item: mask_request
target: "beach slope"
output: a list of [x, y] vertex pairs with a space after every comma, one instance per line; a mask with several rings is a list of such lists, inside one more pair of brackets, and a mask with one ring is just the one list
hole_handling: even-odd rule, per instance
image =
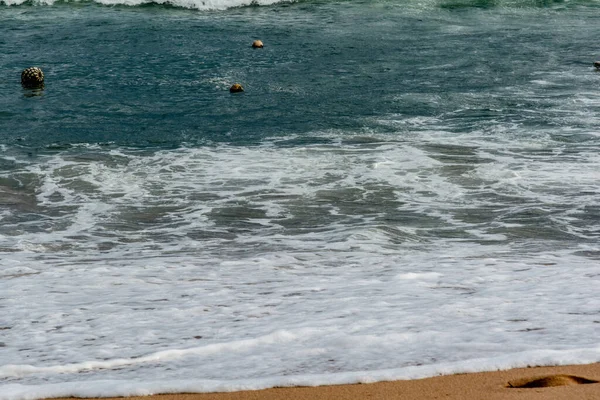
[[450, 400], [517, 400], [600, 400], [600, 363], [594, 364], [550, 367], [523, 368], [501, 371], [443, 376], [423, 379], [362, 384], [311, 387], [276, 388], [263, 390], [224, 393], [178, 394], [161, 394], [143, 397], [130, 397], [129, 400], [323, 400], [358, 400], [362, 399], [411, 400], [439, 399]]

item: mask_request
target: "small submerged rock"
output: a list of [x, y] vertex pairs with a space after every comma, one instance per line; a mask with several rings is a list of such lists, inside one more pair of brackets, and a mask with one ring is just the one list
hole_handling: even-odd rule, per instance
[[241, 84], [236, 83], [231, 86], [229, 90], [231, 94], [232, 93], [236, 93], [243, 92], [244, 90]]
[[44, 85], [44, 75], [42, 71], [39, 67], [30, 67], [22, 71], [21, 76], [21, 82], [23, 87], [33, 89], [38, 88], [42, 88]]
[[595, 63], [594, 61], [594, 67], [599, 70], [600, 70], [600, 61], [596, 61]]

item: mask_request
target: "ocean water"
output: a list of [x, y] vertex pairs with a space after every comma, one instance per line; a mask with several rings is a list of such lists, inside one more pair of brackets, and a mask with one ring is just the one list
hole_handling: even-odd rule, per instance
[[[600, 361], [600, 76], [591, 63], [600, 59], [597, 30], [600, 23], [600, 0], [412, 0], [334, 1], [160, 0], [42, 1], [0, 0], [0, 400], [21, 400], [57, 396], [97, 396], [255, 389], [277, 386], [367, 382], [536, 365], [576, 364]], [[40, 66], [47, 77], [44, 90], [22, 89], [19, 79], [22, 68]], [[237, 81], [246, 92], [230, 95], [228, 88]], [[264, 49], [251, 49], [254, 38], [265, 42]]]

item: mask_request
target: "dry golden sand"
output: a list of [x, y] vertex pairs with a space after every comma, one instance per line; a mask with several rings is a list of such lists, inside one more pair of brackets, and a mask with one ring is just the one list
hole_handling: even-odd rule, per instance
[[226, 393], [189, 394], [170, 394], [141, 397], [131, 397], [126, 400], [326, 400], [428, 400], [433, 399], [458, 400], [600, 400], [600, 363], [589, 365], [527, 368], [485, 373], [461, 374], [416, 380], [385, 382], [366, 384], [308, 387], [278, 388], [263, 390]]

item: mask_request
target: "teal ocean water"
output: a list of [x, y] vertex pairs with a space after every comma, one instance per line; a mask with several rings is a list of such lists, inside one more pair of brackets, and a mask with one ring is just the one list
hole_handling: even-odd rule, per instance
[[[600, 279], [600, 74], [592, 64], [600, 58], [596, 29], [600, 23], [600, 2], [595, 0], [251, 1], [238, 0], [112, 1], [0, 1], [0, 400], [13, 400], [72, 395], [120, 395], [183, 391], [239, 390], [298, 384], [312, 385], [421, 377], [447, 373], [600, 361], [600, 298], [596, 295]], [[20, 72], [31, 65], [41, 67], [46, 77], [44, 90], [21, 88]], [[244, 93], [228, 93], [233, 82], [244, 85]], [[263, 50], [250, 47], [255, 38], [265, 42]]]

